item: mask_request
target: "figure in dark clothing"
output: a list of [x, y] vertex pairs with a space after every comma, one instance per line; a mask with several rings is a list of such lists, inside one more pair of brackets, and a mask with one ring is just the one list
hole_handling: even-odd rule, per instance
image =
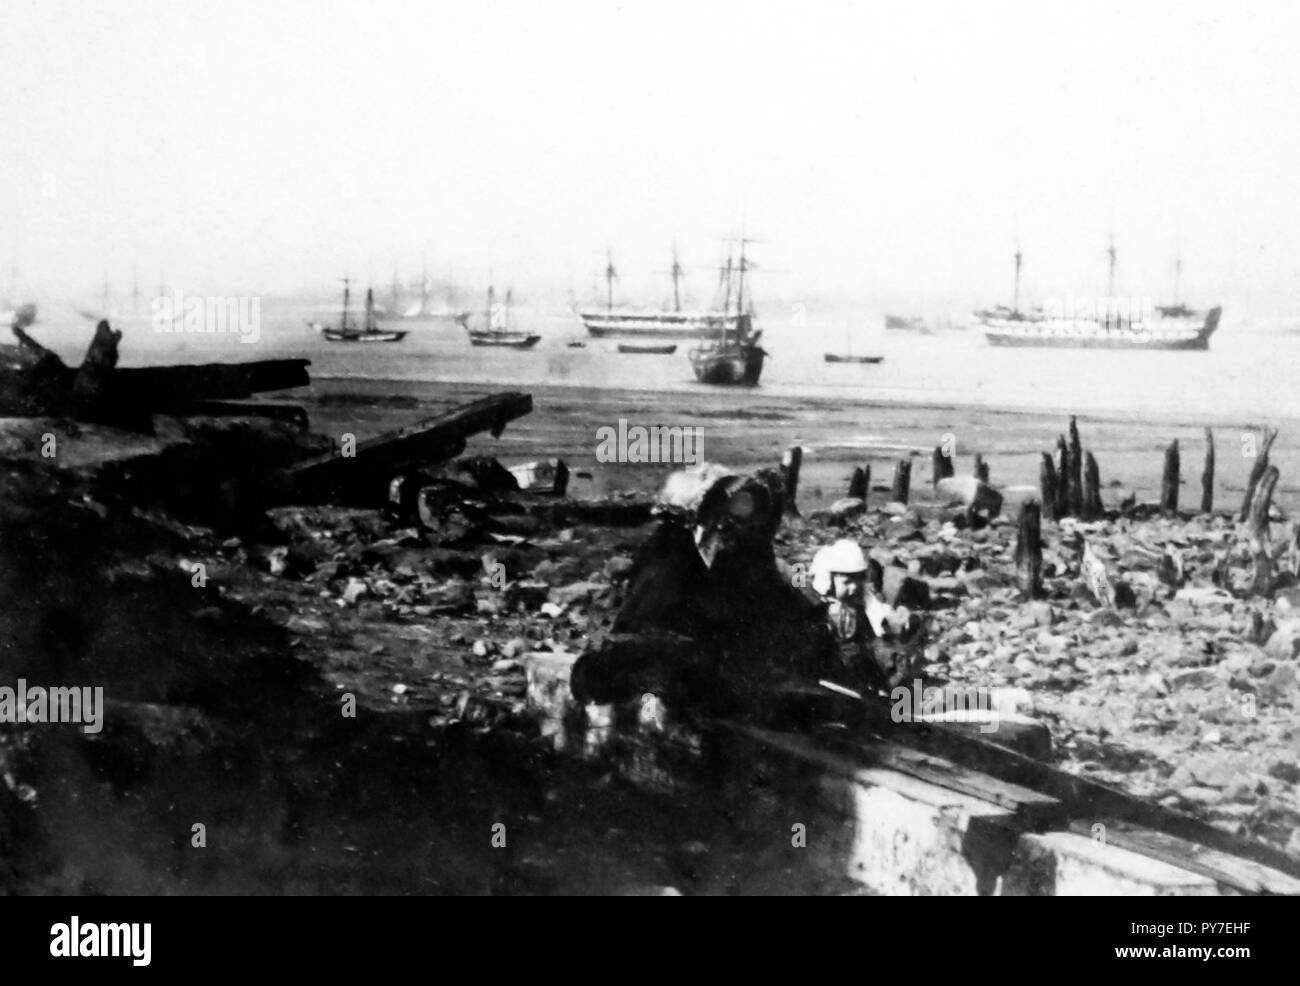
[[781, 498], [771, 483], [757, 477], [725, 477], [714, 484], [701, 500], [694, 523], [677, 516], [666, 517], [635, 558], [626, 595], [606, 647], [583, 657], [573, 671], [574, 694], [596, 702], [630, 698], [648, 690], [664, 697], [670, 706], [684, 701], [716, 708], [742, 702], [750, 691], [789, 675], [816, 675], [834, 667], [835, 647], [817, 606], [795, 587], [777, 564], [771, 540], [781, 520]]

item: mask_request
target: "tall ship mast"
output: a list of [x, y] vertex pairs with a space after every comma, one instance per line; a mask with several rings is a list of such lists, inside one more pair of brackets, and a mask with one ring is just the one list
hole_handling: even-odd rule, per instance
[[1174, 301], [1169, 305], [1148, 305], [1136, 299], [1118, 299], [1115, 294], [1117, 254], [1112, 236], [1108, 244], [1108, 295], [1101, 303], [1070, 305], [1075, 310], [1044, 310], [1041, 306], [1027, 312], [1020, 308], [1020, 279], [1022, 256], [1018, 245], [1015, 255], [1015, 286], [1012, 306], [999, 305], [972, 313], [972, 323], [984, 333], [990, 344], [997, 346], [1142, 350], [1208, 350], [1210, 336], [1217, 330], [1222, 310], [1220, 306], [1195, 311], [1180, 302], [1181, 256], [1177, 259]]
[[363, 326], [358, 328], [351, 316], [350, 307], [350, 279], [343, 277], [342, 282], [344, 286], [342, 308], [338, 326], [333, 326], [314, 321], [307, 323], [314, 329], [328, 342], [345, 343], [400, 342], [408, 333], [404, 330], [394, 330], [382, 329], [378, 327], [374, 300], [373, 289], [368, 287], [366, 295]]
[[662, 310], [616, 308], [614, 298], [614, 282], [618, 277], [611, 251], [607, 253], [604, 307], [578, 312], [589, 334], [595, 337], [637, 338], [642, 337], [717, 340], [728, 334], [734, 335], [738, 332], [740, 311], [732, 312], [729, 299], [725, 301], [721, 310], [683, 310], [681, 303], [681, 282], [684, 272], [674, 246], [671, 270], [673, 289], [673, 309], [668, 311]]
[[[750, 268], [746, 253], [747, 240], [742, 237], [740, 243], [739, 260], [734, 268], [729, 254], [723, 270], [724, 318], [718, 339], [704, 341], [687, 353], [697, 381], [704, 383], [726, 385], [754, 386], [758, 383], [767, 354], [761, 345], [762, 332], [753, 328], [752, 304], [747, 310], [745, 294], [745, 275]], [[735, 312], [730, 311], [733, 281], [735, 286]]]
[[477, 347], [488, 346], [515, 349], [531, 349], [542, 337], [536, 333], [514, 329], [512, 325], [513, 289], [507, 289], [503, 311], [496, 305], [494, 285], [488, 284], [483, 328], [475, 329], [470, 326], [467, 316], [459, 321], [466, 331], [471, 345]]

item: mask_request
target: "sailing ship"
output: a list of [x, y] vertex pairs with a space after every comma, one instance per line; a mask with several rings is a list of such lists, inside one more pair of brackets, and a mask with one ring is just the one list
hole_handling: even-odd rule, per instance
[[846, 344], [845, 351], [841, 353], [824, 352], [823, 356], [825, 363], [842, 363], [875, 364], [882, 362], [884, 358], [883, 355], [857, 355], [852, 352], [852, 342], [850, 329], [846, 328], [845, 334], [846, 338]]
[[404, 330], [379, 329], [376, 323], [373, 290], [368, 288], [365, 309], [364, 326], [360, 328], [349, 321], [350, 279], [344, 278], [343, 306], [340, 324], [336, 327], [313, 321], [308, 324], [317, 331], [329, 342], [351, 342], [364, 343], [401, 341], [408, 333]]
[[[722, 333], [717, 340], [704, 342], [688, 352], [688, 357], [697, 380], [702, 383], [749, 386], [757, 386], [767, 354], [760, 344], [762, 331], [753, 329], [752, 299], [749, 311], [745, 307], [744, 278], [749, 266], [745, 253], [746, 240], [741, 238], [739, 263], [734, 269], [729, 256], [724, 271], [724, 319]], [[731, 289], [734, 274], [737, 286], [734, 316], [731, 312]]]
[[973, 323], [983, 331], [990, 344], [997, 346], [1083, 348], [1134, 350], [1208, 350], [1210, 336], [1217, 330], [1222, 307], [1216, 306], [1207, 310], [1194, 310], [1178, 302], [1178, 280], [1181, 274], [1181, 257], [1176, 263], [1174, 303], [1165, 306], [1124, 303], [1118, 303], [1114, 293], [1116, 254], [1113, 240], [1108, 249], [1110, 268], [1108, 298], [1100, 310], [1075, 310], [1075, 306], [1068, 304], [1061, 310], [1044, 310], [1041, 306], [1031, 311], [1022, 311], [1019, 306], [1020, 279], [1022, 255], [1018, 247], [1014, 256], [1015, 284], [1012, 307], [1000, 305], [972, 313]]
[[390, 289], [387, 308], [377, 307], [376, 312], [383, 321], [443, 321], [462, 322], [470, 316], [470, 311], [454, 304], [457, 294], [449, 277], [445, 287], [438, 292], [443, 298], [435, 301], [433, 283], [428, 272], [427, 261], [423, 266], [420, 281], [407, 284], [407, 294], [413, 292], [418, 294], [418, 300], [404, 305], [403, 300], [403, 290], [398, 274], [395, 269]]
[[459, 321], [465, 329], [473, 346], [493, 346], [520, 349], [532, 348], [540, 339], [540, 335], [511, 329], [512, 290], [507, 290], [504, 308], [501, 312], [494, 302], [494, 289], [490, 284], [487, 294], [487, 303], [485, 313], [485, 329], [470, 329], [467, 316]]
[[680, 283], [683, 271], [674, 248], [672, 266], [670, 270], [673, 286], [673, 307], [671, 311], [615, 310], [613, 284], [618, 275], [612, 261], [612, 254], [607, 253], [606, 278], [606, 305], [604, 311], [579, 311], [579, 316], [588, 332], [594, 337], [647, 337], [718, 340], [727, 335], [734, 336], [738, 333], [740, 314], [726, 311], [683, 311], [681, 304]]

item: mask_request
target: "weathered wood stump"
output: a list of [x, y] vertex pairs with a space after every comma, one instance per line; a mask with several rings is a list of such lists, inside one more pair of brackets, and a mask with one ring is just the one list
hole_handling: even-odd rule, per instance
[[904, 504], [908, 504], [910, 491], [911, 458], [904, 458], [897, 461], [894, 472], [891, 496], [891, 500]]
[[1180, 457], [1178, 441], [1176, 438], [1166, 450], [1165, 454], [1162, 480], [1160, 506], [1161, 511], [1168, 515], [1176, 515], [1178, 508], [1178, 501], [1180, 474]]
[[780, 468], [783, 482], [784, 513], [788, 516], [799, 516], [797, 505], [797, 497], [802, 457], [802, 446], [791, 446], [784, 454]]
[[1274, 490], [1280, 474], [1277, 466], [1269, 466], [1258, 482], [1248, 516], [1250, 547], [1254, 560], [1254, 572], [1251, 589], [1256, 594], [1266, 594], [1272, 589], [1274, 562], [1272, 551], [1268, 515]]
[[1085, 454], [1083, 516], [1086, 520], [1095, 520], [1105, 515], [1101, 497], [1099, 468], [1093, 453], [1090, 451]]
[[1055, 516], [1059, 519], [1070, 515], [1070, 474], [1068, 449], [1064, 436], [1058, 436], [1057, 453]]
[[1041, 505], [1036, 501], [1027, 500], [1021, 505], [1015, 557], [1022, 597], [1027, 601], [1042, 595], [1042, 583]]
[[1049, 520], [1055, 520], [1059, 518], [1056, 512], [1058, 478], [1051, 454], [1043, 451], [1040, 469], [1040, 481], [1041, 511], [1044, 517]]
[[1215, 458], [1214, 438], [1211, 429], [1205, 427], [1206, 448], [1202, 480], [1201, 512], [1207, 514], [1212, 513], [1214, 492]]
[[932, 483], [937, 486], [939, 480], [954, 476], [954, 465], [952, 457], [943, 451], [943, 446], [936, 446], [932, 454]]
[[848, 489], [848, 497], [867, 501], [870, 487], [870, 464], [855, 468]]
[[1084, 512], [1083, 468], [1082, 449], [1076, 418], [1071, 416], [1068, 430], [1069, 434], [1068, 453], [1070, 473], [1068, 502], [1071, 513], [1075, 516], [1082, 516]]
[[1256, 488], [1269, 466], [1269, 454], [1272, 446], [1279, 432], [1275, 429], [1266, 429], [1262, 450], [1258, 450], [1249, 477], [1239, 516], [1240, 521], [1245, 522], [1249, 517], [1255, 494]]

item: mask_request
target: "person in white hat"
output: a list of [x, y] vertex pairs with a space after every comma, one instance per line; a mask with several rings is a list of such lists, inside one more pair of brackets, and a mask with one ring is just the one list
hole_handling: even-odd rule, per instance
[[818, 550], [814, 557], [811, 568], [812, 587], [827, 603], [828, 621], [838, 640], [845, 641], [862, 637], [866, 622], [865, 604], [868, 565], [860, 546], [852, 540], [842, 539]]
[[896, 625], [907, 612], [892, 609], [876, 596], [868, 585], [868, 562], [856, 541], [842, 539], [816, 552], [811, 567], [811, 586], [824, 602], [826, 622], [838, 647], [840, 671], [846, 683], [862, 689], [888, 689], [916, 673], [915, 645], [920, 639], [915, 628], [905, 629]]

